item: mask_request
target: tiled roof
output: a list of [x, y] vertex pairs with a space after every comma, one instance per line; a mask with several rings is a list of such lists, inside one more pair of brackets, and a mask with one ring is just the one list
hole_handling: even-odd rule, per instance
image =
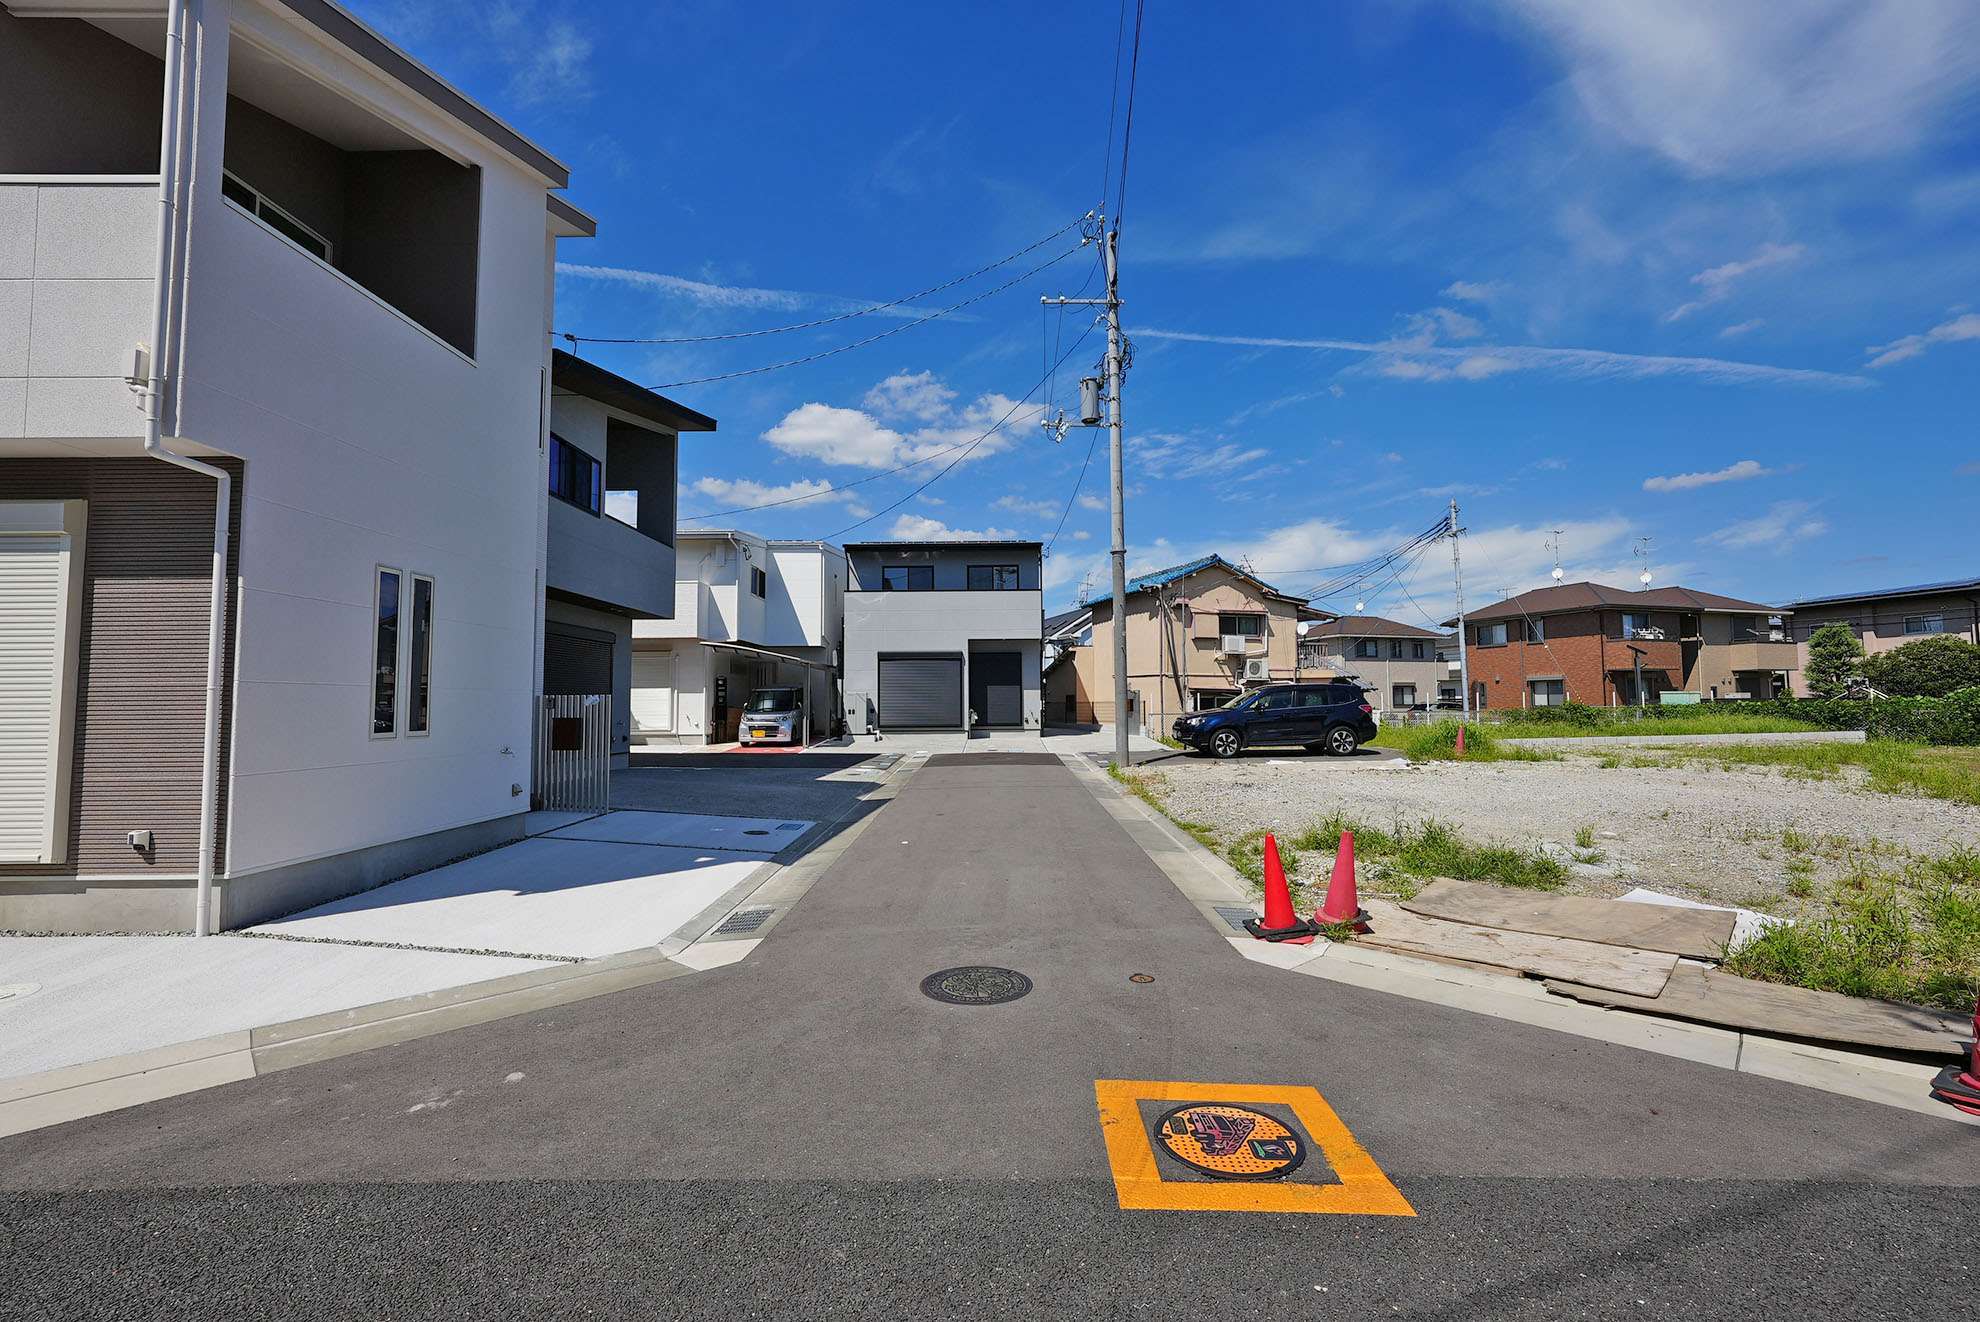
[[1806, 598], [1788, 603], [1792, 607], [1814, 606], [1872, 599], [1943, 593], [1956, 593], [1980, 590], [1980, 578], [1967, 578], [1884, 589], [1876, 589]]
[[[1283, 592], [1239, 566], [1233, 564], [1216, 554], [1210, 554], [1180, 564], [1131, 578], [1126, 585], [1127, 594], [1151, 590], [1178, 581], [1207, 568], [1221, 567], [1236, 575], [1256, 584], [1266, 592], [1289, 601], [1303, 600]], [[1088, 604], [1105, 599], [1102, 594], [1088, 599]]]
[[1440, 632], [1369, 614], [1339, 617], [1304, 631], [1303, 637], [1341, 637], [1350, 638], [1379, 637], [1425, 639], [1439, 639], [1443, 636]]
[[1067, 626], [1090, 614], [1086, 608], [1075, 608], [1046, 618], [1043, 622], [1043, 634], [1049, 638]]
[[[1776, 607], [1677, 586], [1636, 591], [1611, 587], [1587, 581], [1535, 589], [1465, 613], [1468, 620], [1516, 619], [1524, 615], [1539, 615], [1600, 608], [1638, 608], [1649, 610], [1754, 613], [1776, 613]], [[1455, 624], [1455, 619], [1445, 622], [1447, 626]]]

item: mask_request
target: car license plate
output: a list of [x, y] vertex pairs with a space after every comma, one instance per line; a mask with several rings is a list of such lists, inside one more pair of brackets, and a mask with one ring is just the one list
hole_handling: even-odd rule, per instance
[[761, 738], [766, 738], [774, 736], [776, 732], [774, 729], [766, 727], [751, 727], [751, 733], [752, 737]]

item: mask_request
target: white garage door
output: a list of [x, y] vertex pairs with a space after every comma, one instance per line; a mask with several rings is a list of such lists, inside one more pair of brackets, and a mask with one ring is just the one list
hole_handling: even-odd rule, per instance
[[66, 811], [79, 618], [83, 502], [0, 502], [0, 862], [50, 863], [64, 861], [66, 839]]
[[633, 654], [630, 704], [634, 734], [649, 733], [673, 733], [675, 729], [676, 695], [675, 686], [675, 655], [671, 652], [635, 652]]

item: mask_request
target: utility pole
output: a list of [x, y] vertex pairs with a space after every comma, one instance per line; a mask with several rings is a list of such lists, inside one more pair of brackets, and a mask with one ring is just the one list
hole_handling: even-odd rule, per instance
[[[1103, 306], [1108, 325], [1108, 345], [1103, 369], [1110, 444], [1109, 454], [1112, 504], [1112, 535], [1111, 550], [1115, 735], [1115, 763], [1124, 770], [1130, 765], [1127, 724], [1129, 701], [1127, 658], [1123, 429], [1121, 395], [1124, 367], [1124, 342], [1121, 330], [1118, 288], [1118, 224], [1109, 229], [1103, 214], [1098, 218], [1106, 281], [1105, 298], [1095, 299], [1041, 298], [1041, 304]], [[1100, 425], [1086, 381], [1082, 382], [1081, 426]], [[1047, 427], [1068, 425], [1061, 419], [1046, 422]]]
[[1458, 503], [1452, 498], [1449, 508], [1449, 523], [1448, 534], [1452, 543], [1452, 552], [1461, 685], [1461, 715], [1467, 719], [1472, 715], [1471, 705], [1472, 697], [1468, 667], [1468, 653], [1465, 632], [1464, 605], [1459, 542]]

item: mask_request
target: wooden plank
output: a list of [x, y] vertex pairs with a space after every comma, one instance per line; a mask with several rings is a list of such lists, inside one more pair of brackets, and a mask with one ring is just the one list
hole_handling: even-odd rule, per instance
[[1642, 997], [1654, 997], [1663, 989], [1678, 959], [1669, 953], [1625, 949], [1607, 944], [1475, 926], [1420, 916], [1387, 901], [1368, 899], [1364, 904], [1370, 914], [1372, 933], [1358, 940], [1384, 948], [1517, 969], [1521, 972]]
[[1971, 1018], [1932, 1009], [1749, 980], [1692, 965], [1680, 965], [1659, 997], [1647, 998], [1562, 980], [1548, 980], [1548, 991], [1589, 1003], [1770, 1035], [1909, 1052], [1961, 1054], [1971, 1034]]
[[1585, 897], [1549, 895], [1451, 879], [1438, 879], [1401, 906], [1424, 916], [1494, 928], [1555, 936], [1716, 961], [1729, 944], [1737, 915], [1727, 910], [1694, 909]]

